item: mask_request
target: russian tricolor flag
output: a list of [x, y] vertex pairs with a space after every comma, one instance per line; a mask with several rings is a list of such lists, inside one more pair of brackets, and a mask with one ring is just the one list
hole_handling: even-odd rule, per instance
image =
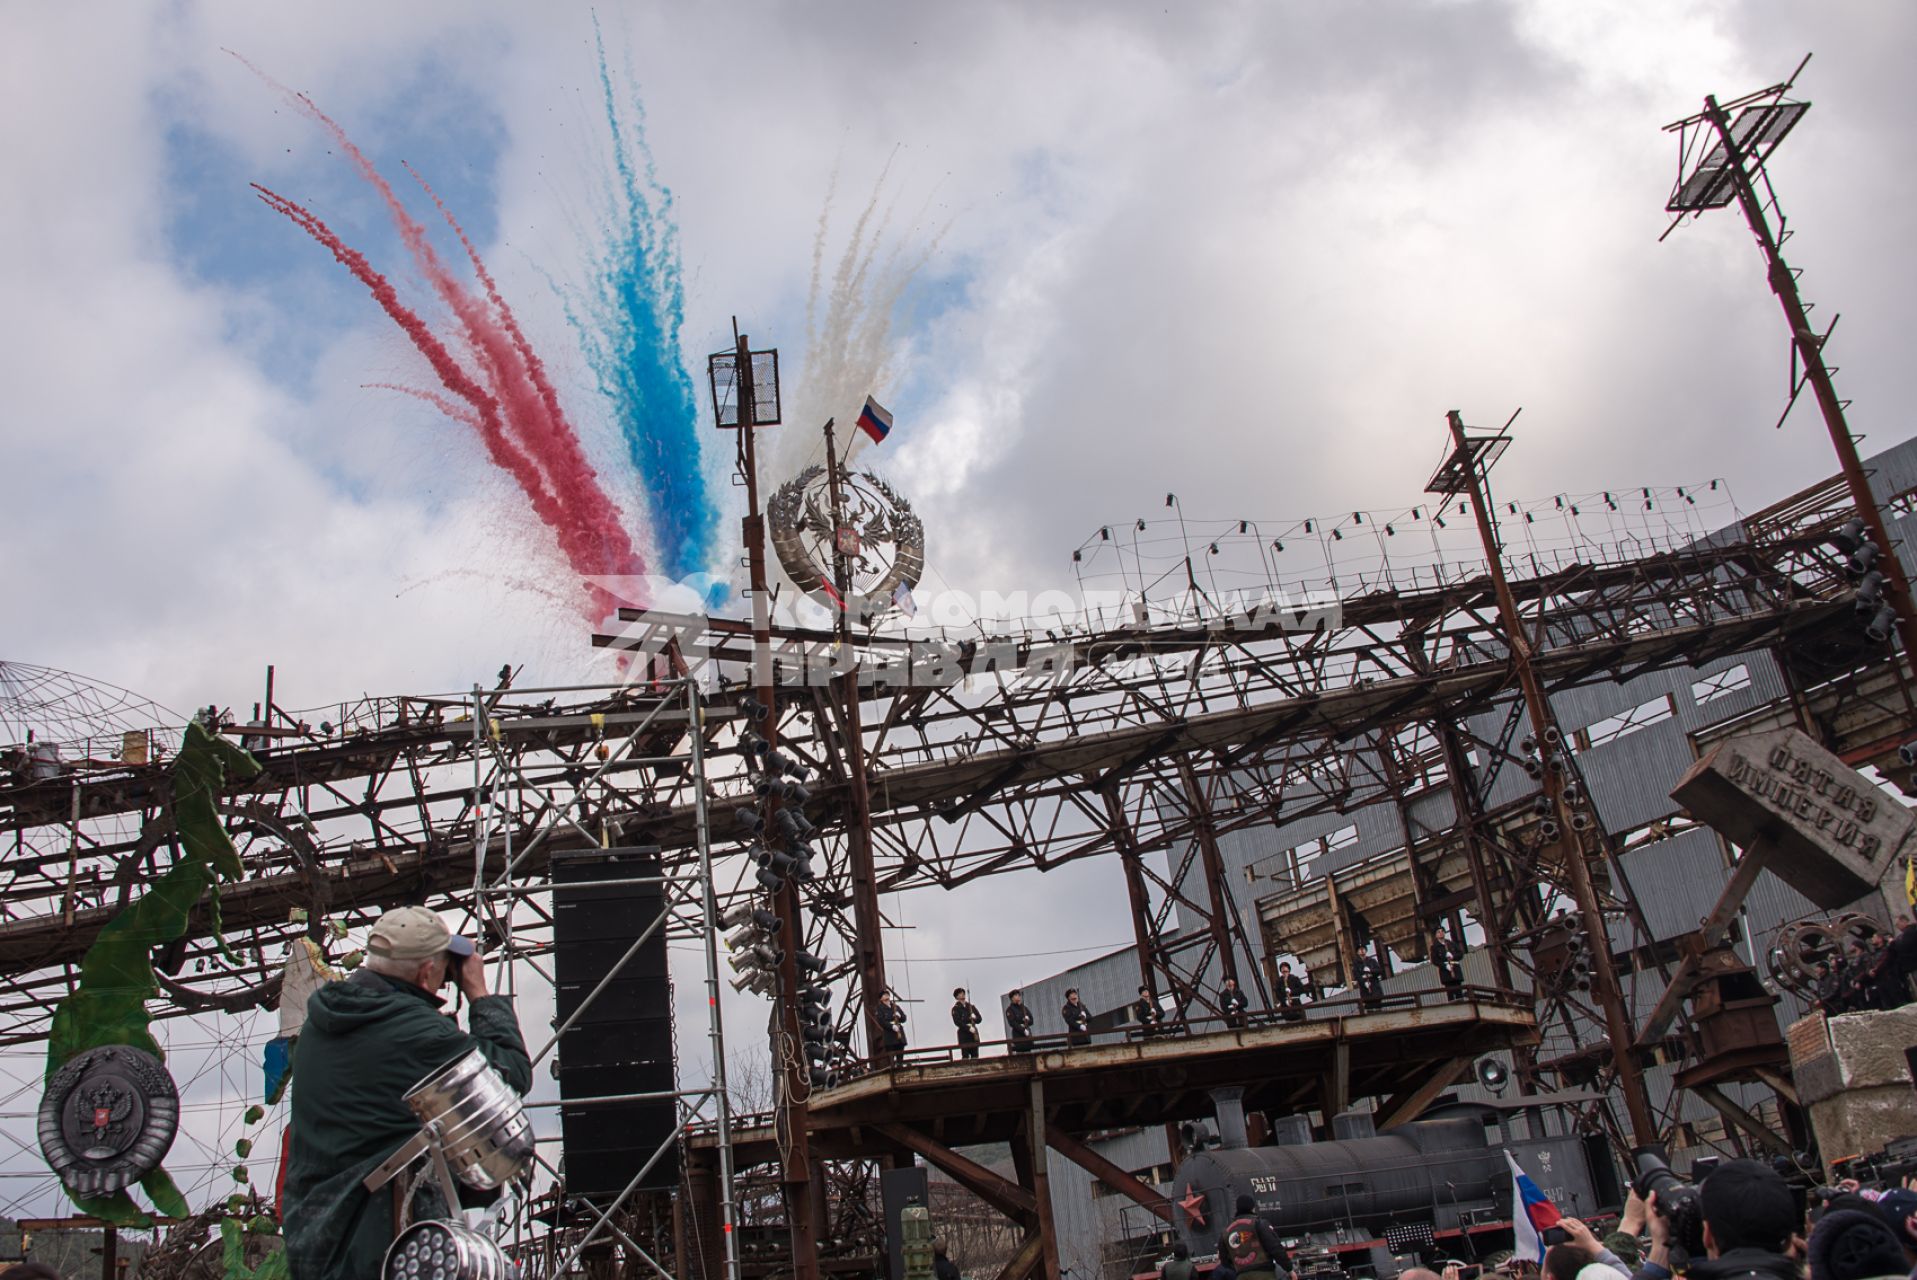
[[1558, 1224], [1562, 1215], [1538, 1187], [1520, 1168], [1508, 1149], [1506, 1155], [1513, 1182], [1512, 1205], [1515, 1256], [1542, 1264], [1547, 1249], [1541, 1236], [1545, 1230]]
[[875, 443], [881, 442], [888, 436], [893, 424], [893, 415], [877, 403], [869, 394], [857, 424]]

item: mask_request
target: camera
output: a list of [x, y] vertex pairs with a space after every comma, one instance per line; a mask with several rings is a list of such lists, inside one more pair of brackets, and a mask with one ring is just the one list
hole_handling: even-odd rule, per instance
[[[1632, 1185], [1638, 1195], [1648, 1200], [1654, 1193], [1656, 1200], [1653, 1210], [1667, 1223], [1671, 1251], [1670, 1267], [1674, 1273], [1682, 1271], [1692, 1259], [1705, 1257], [1701, 1202], [1696, 1185], [1679, 1178], [1670, 1170], [1664, 1148], [1656, 1144], [1633, 1149], [1635, 1172]], [[1702, 1170], [1706, 1176], [1714, 1163]]]

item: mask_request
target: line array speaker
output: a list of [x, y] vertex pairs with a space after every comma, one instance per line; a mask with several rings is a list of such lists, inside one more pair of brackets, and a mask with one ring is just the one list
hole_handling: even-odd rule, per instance
[[[579, 1015], [559, 1038], [558, 1063], [566, 1180], [568, 1193], [604, 1202], [619, 1194], [664, 1145], [665, 1150], [638, 1185], [641, 1190], [671, 1189], [679, 1182], [676, 1099], [597, 1103], [585, 1100], [641, 1093], [668, 1093], [676, 1088], [670, 981], [668, 975], [663, 885], [629, 883], [661, 876], [657, 847], [580, 850], [553, 856], [554, 957], [557, 1015], [561, 1025]], [[657, 922], [654, 932], [623, 965], [619, 963], [638, 937]]]

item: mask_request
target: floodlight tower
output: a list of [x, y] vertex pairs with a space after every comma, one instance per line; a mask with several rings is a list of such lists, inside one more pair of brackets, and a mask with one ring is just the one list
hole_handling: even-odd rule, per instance
[[[1726, 103], [1707, 95], [1702, 112], [1665, 127], [1680, 137], [1680, 173], [1666, 208], [1676, 215], [1665, 237], [1689, 216], [1737, 202], [1765, 259], [1769, 281], [1790, 326], [1793, 348], [1792, 390], [1784, 411], [1787, 416], [1806, 383], [1812, 388], [1865, 534], [1882, 554], [1859, 562], [1860, 577], [1872, 570], [1882, 574], [1882, 592], [1907, 661], [1917, 661], [1917, 618], [1906, 573], [1892, 543], [1845, 419], [1846, 401], [1839, 397], [1822, 353], [1837, 320], [1820, 334], [1811, 327], [1794, 271], [1781, 256], [1781, 243], [1791, 234], [1766, 170], [1767, 161], [1811, 104], [1787, 97], [1809, 59], [1808, 55], [1786, 81]], [[1888, 639], [1888, 629], [1872, 623], [1872, 639]]]
[[[1447, 497], [1468, 496], [1479, 530], [1502, 627], [1535, 740], [1543, 751], [1569, 750], [1533, 661], [1533, 645], [1520, 616], [1502, 562], [1502, 547], [1489, 495], [1489, 469], [1510, 445], [1509, 424], [1494, 433], [1470, 433], [1457, 410], [1446, 414], [1453, 447], [1427, 486], [1427, 492]], [[1567, 885], [1578, 910], [1591, 957], [1592, 994], [1603, 1015], [1616, 1073], [1635, 1145], [1656, 1144], [1660, 1135], [1632, 1049], [1636, 1037], [1618, 982], [1612, 946], [1589, 866], [1593, 853], [1579, 824], [1575, 824], [1562, 770], [1541, 767], [1538, 774], [1558, 832], [1558, 850]]]
[[[752, 681], [757, 702], [766, 712], [757, 730], [769, 751], [778, 745], [777, 683], [772, 659], [770, 595], [766, 559], [766, 536], [756, 468], [756, 431], [781, 422], [777, 350], [754, 351], [734, 320], [734, 347], [709, 356], [708, 370], [716, 427], [736, 431], [737, 467], [746, 487], [747, 508], [742, 531], [747, 555], [752, 603]], [[776, 967], [778, 1003], [772, 1062], [781, 1079], [777, 1109], [784, 1115], [781, 1177], [790, 1234], [794, 1280], [819, 1280], [816, 1219], [824, 1190], [813, 1185], [807, 1118], [811, 1081], [806, 1056], [796, 1048], [803, 1043], [796, 955], [803, 945], [803, 920], [795, 877], [788, 877], [771, 897], [784, 940]], [[780, 802], [777, 792], [766, 795], [764, 840], [778, 839], [773, 818]], [[737, 1241], [727, 1240], [729, 1259]]]

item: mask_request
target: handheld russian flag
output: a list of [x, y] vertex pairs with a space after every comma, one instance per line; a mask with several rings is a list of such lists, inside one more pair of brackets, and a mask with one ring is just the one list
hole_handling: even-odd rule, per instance
[[1542, 1237], [1543, 1231], [1558, 1224], [1562, 1216], [1555, 1206], [1520, 1168], [1508, 1149], [1506, 1155], [1513, 1181], [1512, 1214], [1515, 1256], [1542, 1264], [1546, 1250]]
[[877, 403], [869, 394], [857, 424], [875, 443], [882, 442], [889, 434], [893, 424], [893, 415]]

